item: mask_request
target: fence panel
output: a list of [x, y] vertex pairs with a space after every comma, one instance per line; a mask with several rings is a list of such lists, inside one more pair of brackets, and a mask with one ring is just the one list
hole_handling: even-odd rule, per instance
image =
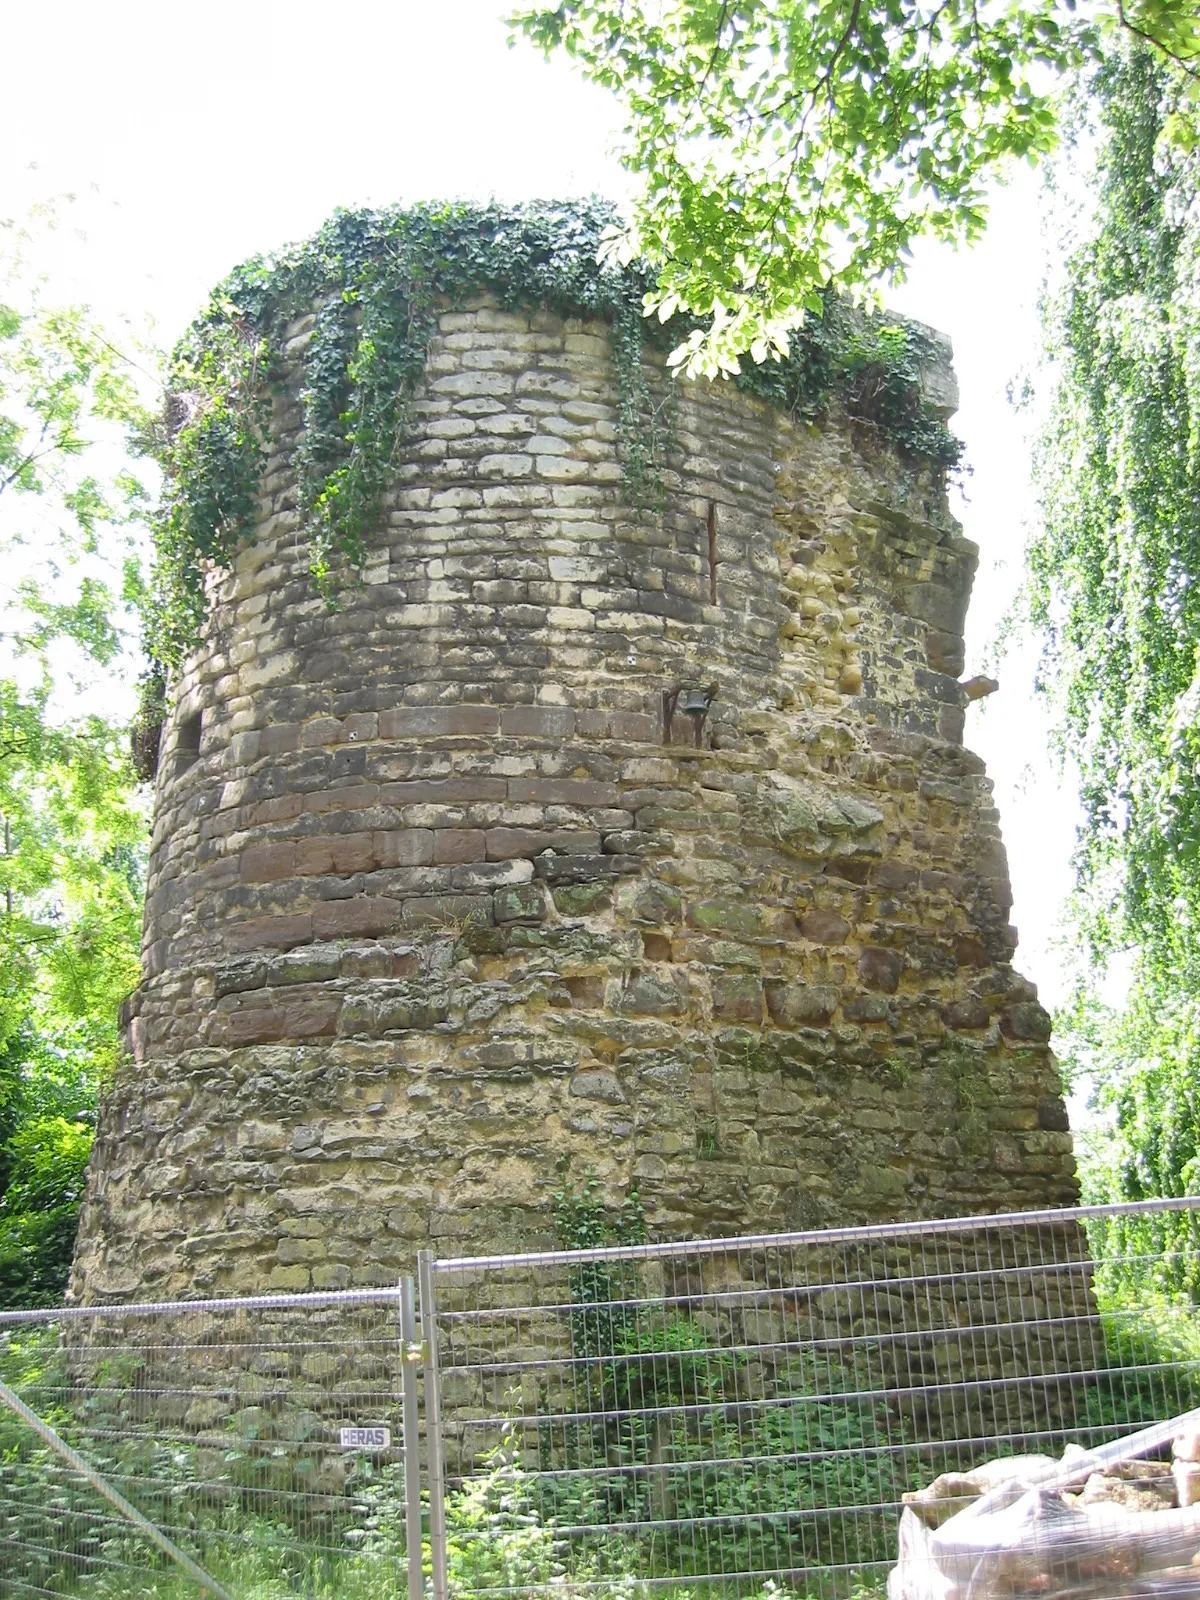
[[[402, 1340], [400, 1290], [0, 1315], [0, 1379], [110, 1486], [235, 1597], [338, 1596], [340, 1600], [390, 1600], [404, 1591], [406, 1538], [403, 1406], [404, 1374], [414, 1355], [411, 1336]], [[192, 1597], [203, 1590], [9, 1410], [0, 1409], [0, 1595], [49, 1595]]]
[[[500, 1596], [562, 1587], [597, 1592], [636, 1579], [650, 1586], [754, 1592], [770, 1579], [811, 1597], [880, 1593], [895, 1562], [902, 1495], [991, 1458], [1085, 1449], [1200, 1404], [1200, 1333], [1190, 1292], [1200, 1280], [1199, 1200], [747, 1239], [428, 1263], [422, 1281], [427, 1313], [436, 1309], [442, 1453], [447, 1484], [447, 1579], [451, 1593]], [[1150, 1467], [1146, 1495], [1165, 1471]]]
[[[627, 1595], [632, 1587], [754, 1593], [771, 1581], [810, 1597], [878, 1596], [895, 1564], [904, 1495], [991, 1458], [1089, 1449], [1200, 1405], [1200, 1200], [825, 1232], [455, 1261], [420, 1258], [432, 1600], [543, 1592]], [[422, 1593], [416, 1373], [422, 1357], [408, 1284], [392, 1291], [0, 1314], [0, 1381], [87, 1463], [89, 1479], [10, 1410], [0, 1409], [0, 1594], [176, 1599], [209, 1591], [234, 1600], [373, 1600]], [[1047, 1557], [1022, 1576], [1000, 1563], [1000, 1588], [932, 1587], [942, 1600], [1039, 1600], [1048, 1593], [1200, 1596], [1200, 1569], [1139, 1588], [1125, 1531], [1099, 1568], [1073, 1555], [1058, 1574]], [[1174, 1502], [1170, 1467], [1152, 1462], [1076, 1482], [1080, 1503], [1113, 1497], [1143, 1513]], [[117, 1509], [120, 1495], [202, 1571], [186, 1572]], [[1200, 1550], [1200, 1509], [1183, 1509], [1177, 1537]], [[925, 1600], [926, 1590], [896, 1586], [892, 1600]]]

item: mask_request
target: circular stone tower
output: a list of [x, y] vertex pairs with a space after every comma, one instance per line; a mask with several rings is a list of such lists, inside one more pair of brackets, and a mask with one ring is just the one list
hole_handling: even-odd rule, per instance
[[[141, 986], [126, 1007], [128, 1056], [103, 1106], [79, 1236], [73, 1293], [81, 1299], [391, 1282], [424, 1243], [455, 1253], [545, 1242], [560, 1166], [595, 1172], [611, 1195], [636, 1185], [654, 1230], [681, 1237], [1064, 1203], [1076, 1198], [1071, 1146], [1044, 1010], [1014, 968], [1005, 855], [983, 763], [963, 748], [962, 625], [977, 554], [952, 520], [937, 480], [852, 423], [836, 400], [812, 427], [725, 382], [680, 385], [661, 513], [637, 516], [625, 502], [615, 425], [619, 396], [608, 323], [499, 304], [481, 293], [440, 313], [398, 463], [360, 574], [332, 610], [315, 590], [296, 506], [297, 382], [276, 400], [257, 534], [213, 580], [204, 640], [177, 676], [161, 741]], [[946, 350], [922, 372], [925, 405], [949, 415], [954, 389]], [[312, 319], [291, 326], [287, 349], [299, 361]]]

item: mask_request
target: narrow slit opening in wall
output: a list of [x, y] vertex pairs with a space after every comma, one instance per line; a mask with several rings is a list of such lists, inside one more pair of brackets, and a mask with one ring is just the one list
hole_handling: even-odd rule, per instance
[[711, 501], [708, 503], [707, 518], [708, 556], [710, 587], [710, 601], [715, 606], [718, 601], [717, 574], [718, 559], [717, 554], [717, 511], [715, 502]]
[[199, 712], [185, 719], [180, 723], [176, 745], [176, 770], [181, 772], [191, 767], [199, 759], [201, 739], [203, 728], [203, 713]]

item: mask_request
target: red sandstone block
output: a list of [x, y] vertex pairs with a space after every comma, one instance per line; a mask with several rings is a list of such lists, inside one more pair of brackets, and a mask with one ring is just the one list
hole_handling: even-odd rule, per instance
[[240, 1006], [226, 1017], [221, 1031], [228, 1046], [233, 1047], [278, 1040], [284, 1036], [283, 1019], [273, 1006]]
[[296, 866], [296, 847], [291, 841], [253, 846], [242, 852], [240, 859], [240, 871], [243, 881], [254, 883], [272, 882], [290, 877], [298, 870]]
[[931, 893], [944, 894], [953, 899], [962, 899], [967, 891], [964, 878], [960, 874], [934, 869], [921, 872], [921, 888]]
[[325, 993], [290, 997], [280, 1008], [282, 1038], [294, 1039], [332, 1035], [336, 1030], [341, 1001], [339, 995]]
[[406, 827], [425, 830], [450, 829], [460, 829], [469, 825], [466, 810], [463, 806], [440, 807], [431, 805], [402, 807], [402, 819]]
[[622, 712], [614, 712], [609, 716], [608, 733], [612, 738], [630, 742], [660, 743], [662, 734], [660, 719], [642, 713]]
[[373, 836], [373, 848], [375, 859], [380, 868], [427, 865], [433, 862], [434, 836], [431, 829], [399, 829], [387, 831], [378, 831]]
[[455, 891], [472, 893], [480, 891], [498, 889], [504, 890], [528, 885], [533, 872], [528, 861], [516, 860], [468, 863], [454, 868], [450, 874], [451, 885]]
[[261, 733], [256, 730], [239, 733], [232, 736], [229, 746], [229, 757], [235, 768], [251, 764], [257, 760], [261, 751]]
[[299, 794], [291, 794], [263, 801], [251, 808], [248, 819], [249, 825], [256, 826], [272, 822], [292, 820], [304, 810], [304, 797]]
[[379, 785], [370, 783], [359, 783], [340, 788], [313, 792], [305, 797], [305, 810], [318, 814], [336, 811], [370, 807], [376, 804], [379, 798]]
[[920, 875], [916, 867], [907, 864], [892, 862], [881, 862], [871, 870], [870, 879], [872, 885], [886, 891], [903, 891], [913, 888], [918, 882]]
[[331, 841], [333, 853], [333, 869], [336, 873], [347, 874], [373, 870], [375, 864], [374, 835], [368, 831], [334, 836]]
[[270, 725], [260, 731], [260, 753], [266, 757], [294, 751], [300, 748], [301, 731], [298, 724], [279, 723]]
[[780, 1027], [792, 1028], [827, 1024], [837, 1007], [840, 997], [838, 989], [831, 985], [811, 985], [798, 982], [793, 984], [773, 985], [767, 988], [766, 1000], [771, 1020]]
[[198, 830], [198, 838], [207, 843], [244, 829], [251, 824], [253, 819], [247, 808], [230, 808], [200, 819]]
[[1047, 1042], [1051, 1034], [1051, 1017], [1036, 1000], [1017, 1003], [1002, 1012], [999, 1022], [1001, 1032], [1009, 1039]]
[[548, 706], [517, 706], [507, 708], [502, 712], [501, 731], [505, 737], [535, 737], [557, 739], [570, 738], [574, 732], [576, 720], [574, 711], [570, 707]]
[[560, 888], [568, 885], [590, 883], [600, 879], [638, 872], [641, 864], [637, 858], [618, 855], [590, 854], [569, 855], [540, 855], [534, 861], [535, 875]]
[[391, 931], [399, 924], [401, 913], [401, 902], [382, 897], [359, 896], [350, 899], [330, 901], [315, 908], [312, 914], [313, 936], [319, 940], [354, 936], [377, 937]]
[[297, 841], [293, 847], [296, 874], [300, 876], [321, 876], [331, 873], [334, 869], [332, 841], [326, 837], [315, 837]]
[[194, 881], [203, 893], [226, 887], [237, 880], [240, 874], [240, 857], [232, 856], [217, 859], [207, 863], [195, 874]]
[[341, 737], [342, 727], [340, 720], [332, 717], [320, 717], [306, 724], [303, 730], [303, 743], [306, 748], [319, 747], [338, 743]]
[[434, 805], [494, 801], [504, 801], [507, 797], [507, 780], [501, 778], [472, 777], [433, 780], [399, 781], [383, 784], [380, 793], [380, 803], [387, 805]]
[[849, 930], [849, 926], [846, 920], [835, 912], [815, 908], [800, 919], [800, 930], [804, 938], [816, 943], [832, 945], [842, 944]]
[[146, 948], [144, 954], [144, 968], [146, 976], [156, 976], [165, 969], [170, 953], [170, 942], [164, 938], [160, 938], [151, 942]]
[[562, 853], [597, 853], [600, 849], [600, 836], [598, 832], [584, 831], [551, 831], [523, 828], [494, 827], [486, 831], [486, 851], [488, 861], [499, 861], [523, 858], [531, 859], [548, 848]]
[[226, 926], [224, 937], [225, 948], [231, 953], [266, 948], [288, 948], [311, 941], [313, 935], [311, 914], [292, 914], [280, 916], [257, 918]]
[[376, 739], [378, 735], [379, 719], [378, 714], [374, 712], [351, 713], [343, 719], [340, 742], [357, 742]]
[[756, 974], [724, 973], [713, 979], [712, 990], [713, 1019], [748, 1022], [757, 1027], [761, 1026], [763, 1015], [763, 985]]
[[978, 938], [967, 935], [958, 937], [955, 946], [955, 957], [957, 966], [984, 968], [990, 964], [986, 948]]
[[458, 705], [454, 706], [393, 708], [380, 714], [379, 729], [381, 737], [388, 739], [409, 739], [454, 736], [487, 736], [499, 733], [500, 713], [498, 708], [480, 705]]
[[486, 856], [486, 835], [482, 830], [457, 828], [436, 829], [434, 836], [433, 861], [438, 864], [465, 864], [484, 860]]
[[547, 619], [546, 608], [537, 606], [516, 604], [498, 607], [497, 618], [500, 628], [506, 633], [515, 629], [539, 629], [544, 627]]
[[988, 1026], [990, 1019], [988, 1007], [977, 1000], [969, 999], [947, 1005], [942, 1014], [947, 1026], [956, 1030], [981, 1030]]
[[615, 806], [620, 802], [616, 784], [586, 779], [521, 779], [508, 780], [508, 797], [512, 802], [540, 804], [563, 804], [587, 807], [604, 807]]
[[890, 994], [896, 993], [905, 958], [899, 952], [876, 946], [867, 946], [861, 953], [858, 964], [859, 977], [868, 988]]

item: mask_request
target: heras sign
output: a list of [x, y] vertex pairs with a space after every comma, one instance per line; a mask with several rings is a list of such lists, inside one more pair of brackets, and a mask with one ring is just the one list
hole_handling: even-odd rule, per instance
[[346, 1427], [339, 1430], [339, 1441], [342, 1449], [354, 1449], [380, 1450], [389, 1448], [391, 1443], [391, 1433], [387, 1427]]

